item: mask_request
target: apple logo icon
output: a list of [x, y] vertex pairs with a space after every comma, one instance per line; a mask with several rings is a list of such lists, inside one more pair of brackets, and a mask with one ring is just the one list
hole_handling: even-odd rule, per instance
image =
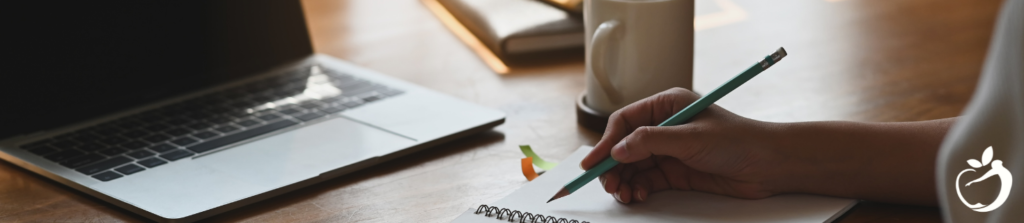
[[[956, 178], [956, 191], [961, 201], [969, 208], [977, 212], [989, 212], [998, 208], [1006, 201], [1009, 195], [1012, 184], [1012, 174], [1003, 165], [1002, 160], [993, 160], [993, 148], [991, 146], [984, 150], [981, 161], [970, 159], [966, 161], [972, 168], [965, 169], [958, 174]], [[961, 191], [960, 176], [967, 172], [976, 172], [975, 168], [980, 168], [985, 166], [989, 166], [990, 163], [992, 168], [979, 178], [965, 184], [963, 187], [968, 187], [975, 183], [983, 181], [993, 176], [999, 177], [1001, 183], [1000, 190], [995, 199], [992, 203], [987, 205], [979, 203], [971, 204], [963, 197]]]

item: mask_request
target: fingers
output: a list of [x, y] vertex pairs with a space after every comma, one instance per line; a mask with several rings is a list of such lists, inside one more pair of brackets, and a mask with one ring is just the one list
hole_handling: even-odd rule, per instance
[[593, 151], [584, 158], [580, 165], [585, 170], [589, 169], [595, 165], [608, 157], [612, 147], [640, 126], [654, 126], [667, 119], [680, 110], [684, 108], [694, 101], [699, 98], [699, 95], [687, 90], [680, 88], [673, 88], [633, 103], [615, 112], [610, 116], [608, 125], [605, 132]]
[[[609, 193], [620, 202], [627, 203], [634, 201], [641, 201], [647, 198], [648, 194], [658, 191], [672, 189], [670, 182], [654, 160], [650, 159], [630, 164], [621, 164], [614, 167], [600, 177], [605, 192]], [[664, 157], [670, 159], [675, 159], [668, 157]]]
[[[658, 167], [657, 166], [653, 159], [651, 160], [644, 160], [629, 164], [621, 164], [617, 165], [600, 176], [599, 179], [606, 193], [613, 193], [618, 190], [618, 186], [621, 181], [620, 179], [629, 179], [633, 174], [632, 172]], [[631, 173], [624, 173], [627, 171]]]
[[620, 181], [620, 174], [624, 166], [620, 164], [614, 167], [600, 176], [601, 182], [606, 193], [613, 193], [618, 190], [618, 186]]
[[637, 172], [629, 182], [629, 184], [633, 190], [631, 198], [633, 202], [643, 202], [648, 198], [650, 194], [661, 191], [672, 189], [672, 188], [664, 174], [660, 168], [653, 168], [643, 171]]
[[641, 202], [646, 200], [650, 194], [660, 191], [672, 189], [670, 184], [661, 169], [657, 168], [652, 168], [644, 170], [638, 170], [627, 165], [623, 170], [621, 175], [607, 175], [607, 179], [614, 179], [605, 181], [605, 186], [606, 192], [612, 193], [613, 197], [620, 202], [625, 203]]
[[691, 139], [700, 139], [702, 132], [698, 130], [699, 126], [691, 125], [686, 126], [666, 126], [662, 127], [652, 126], [646, 126], [638, 128], [631, 134], [618, 142], [611, 150], [611, 154], [613, 158], [622, 163], [630, 163], [647, 159], [653, 155], [661, 155], [674, 157], [681, 160], [686, 160], [698, 153], [702, 152], [704, 147], [701, 140], [688, 140]]

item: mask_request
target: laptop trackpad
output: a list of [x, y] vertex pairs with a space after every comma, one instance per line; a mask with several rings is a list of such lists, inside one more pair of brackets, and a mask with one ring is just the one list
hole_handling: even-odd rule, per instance
[[257, 185], [274, 187], [286, 185], [317, 176], [318, 174], [365, 160], [388, 154], [414, 145], [416, 141], [341, 117], [339, 117], [263, 139], [195, 159], [194, 162], [213, 168], [237, 178]]

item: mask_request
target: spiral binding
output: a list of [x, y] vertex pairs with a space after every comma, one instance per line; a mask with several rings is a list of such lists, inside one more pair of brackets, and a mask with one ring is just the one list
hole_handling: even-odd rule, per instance
[[586, 221], [581, 222], [574, 219], [559, 218], [552, 216], [546, 216], [539, 214], [533, 214], [529, 212], [523, 212], [506, 208], [500, 208], [496, 206], [480, 205], [474, 213], [475, 214], [483, 214], [488, 217], [496, 215], [496, 219], [503, 220], [507, 217], [508, 222], [515, 222], [516, 219], [519, 219], [519, 223], [590, 223]]

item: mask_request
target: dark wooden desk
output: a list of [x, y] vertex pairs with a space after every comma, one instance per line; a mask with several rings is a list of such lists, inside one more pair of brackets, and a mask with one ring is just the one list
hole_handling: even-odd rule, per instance
[[[593, 145], [601, 136], [576, 126], [573, 101], [583, 89], [583, 61], [581, 55], [546, 64], [514, 65], [508, 75], [495, 75], [473, 52], [455, 38], [418, 0], [304, 0], [316, 50], [467, 100], [507, 112], [507, 122], [494, 130], [428, 149], [413, 155], [215, 216], [206, 221], [305, 222], [447, 222], [474, 205], [496, 201], [526, 183], [518, 168], [521, 155], [515, 145], [532, 144], [543, 157], [558, 161], [582, 144]], [[783, 45], [791, 54], [786, 60], [721, 100], [718, 104], [738, 114], [762, 120], [783, 122], [816, 120], [911, 121], [957, 116], [971, 96], [983, 60], [999, 1], [956, 0], [952, 1], [903, 0], [787, 1], [730, 0], [743, 9], [743, 20], [696, 32], [695, 90], [705, 93], [775, 48]], [[9, 164], [0, 161], [0, 222], [35, 221], [45, 222], [141, 221], [145, 219]], [[840, 222], [940, 222], [938, 208], [867, 203], [855, 209]], [[723, 10], [711, 0], [698, 0], [698, 16]]]

